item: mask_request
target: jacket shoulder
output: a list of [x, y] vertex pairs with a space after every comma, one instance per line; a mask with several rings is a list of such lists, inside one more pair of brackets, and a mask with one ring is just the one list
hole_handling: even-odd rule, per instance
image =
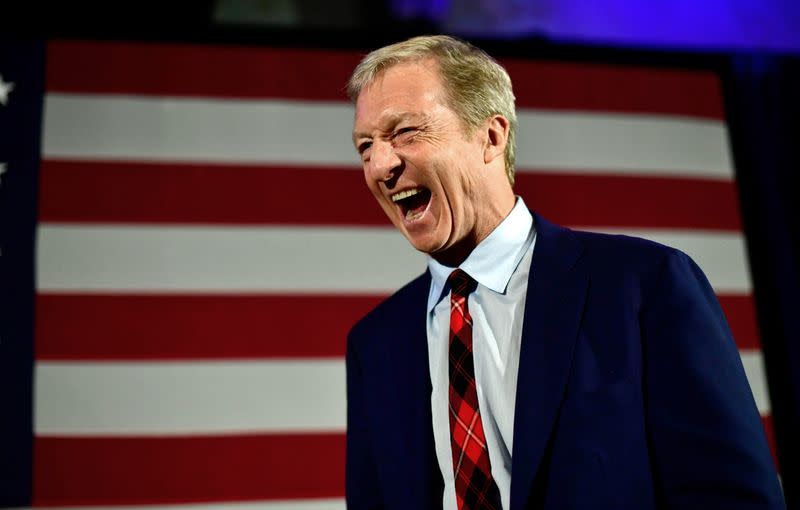
[[534, 256], [540, 242], [551, 246], [550, 250], [558, 256], [565, 252], [576, 250], [580, 253], [581, 262], [588, 268], [603, 271], [613, 271], [618, 268], [626, 273], [646, 271], [658, 265], [670, 257], [689, 258], [686, 254], [672, 247], [642, 238], [627, 235], [574, 230], [552, 223], [537, 213], [532, 212], [538, 232]]
[[618, 269], [627, 272], [647, 273], [660, 266], [667, 260], [672, 258], [685, 259], [691, 259], [688, 255], [677, 249], [657, 242], [642, 238], [618, 234], [611, 234], [580, 231], [571, 231], [585, 247], [585, 258], [591, 266], [608, 270]]
[[577, 230], [570, 231], [585, 244], [595, 250], [609, 252], [609, 254], [617, 254], [631, 253], [635, 255], [646, 256], [662, 256], [677, 250], [666, 245], [647, 239], [628, 235], [603, 233]]
[[607, 296], [616, 295], [625, 296], [628, 303], [643, 306], [654, 299], [659, 303], [663, 293], [670, 289], [695, 287], [710, 299], [714, 296], [708, 279], [702, 270], [691, 257], [679, 249], [649, 240], [632, 236], [575, 231], [574, 235], [580, 239], [584, 247], [582, 262], [598, 291]]

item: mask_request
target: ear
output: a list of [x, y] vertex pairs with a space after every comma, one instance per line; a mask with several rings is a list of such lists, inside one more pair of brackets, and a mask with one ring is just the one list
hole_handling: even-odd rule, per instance
[[509, 121], [503, 115], [497, 114], [487, 119], [485, 129], [486, 136], [484, 150], [484, 162], [487, 164], [493, 161], [498, 157], [503, 158], [508, 140], [510, 125]]

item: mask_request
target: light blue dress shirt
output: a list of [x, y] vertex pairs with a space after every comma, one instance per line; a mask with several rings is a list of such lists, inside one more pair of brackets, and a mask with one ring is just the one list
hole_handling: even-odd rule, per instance
[[[489, 236], [480, 243], [459, 267], [479, 283], [468, 299], [468, 307], [473, 320], [473, 351], [478, 398], [494, 478], [499, 488], [503, 508], [509, 508], [511, 472], [511, 459], [517, 376], [525, 300], [536, 234], [533, 219], [522, 199], [518, 196], [514, 208]], [[428, 264], [432, 278], [428, 301], [427, 332], [430, 374], [432, 386], [431, 405], [436, 455], [444, 481], [443, 509], [456, 510], [456, 505], [448, 407], [449, 370], [448, 363], [450, 309], [449, 289], [446, 284], [448, 276], [456, 268], [445, 266], [430, 257]]]

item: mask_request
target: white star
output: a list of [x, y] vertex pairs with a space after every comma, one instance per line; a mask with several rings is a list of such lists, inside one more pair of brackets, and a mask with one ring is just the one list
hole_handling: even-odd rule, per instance
[[8, 95], [14, 88], [14, 83], [10, 82], [4, 82], [1, 74], [0, 76], [0, 104], [6, 105], [8, 100]]

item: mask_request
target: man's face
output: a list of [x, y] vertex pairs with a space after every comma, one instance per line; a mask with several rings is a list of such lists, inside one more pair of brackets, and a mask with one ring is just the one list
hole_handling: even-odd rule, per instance
[[435, 62], [426, 60], [421, 62], [401, 63], [387, 69], [360, 93], [356, 104], [354, 134], [354, 142], [361, 156], [367, 185], [389, 218], [415, 248], [442, 260], [448, 260], [448, 251], [469, 253], [479, 240], [487, 202], [485, 182], [484, 144], [480, 129], [468, 136], [457, 114], [444, 103], [445, 94]]

